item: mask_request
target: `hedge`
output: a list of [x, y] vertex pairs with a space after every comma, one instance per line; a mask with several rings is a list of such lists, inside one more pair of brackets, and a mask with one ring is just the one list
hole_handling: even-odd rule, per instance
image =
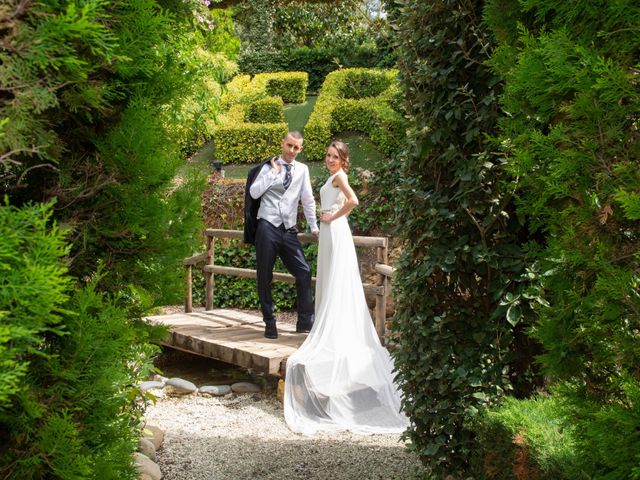
[[280, 144], [289, 129], [286, 123], [240, 123], [238, 124], [220, 125], [215, 128], [213, 134], [213, 139], [215, 147], [215, 159], [224, 163], [257, 163], [269, 156], [279, 155], [281, 150]]
[[280, 154], [280, 142], [289, 130], [284, 120], [283, 102], [302, 102], [306, 97], [306, 88], [308, 76], [305, 72], [277, 72], [257, 75], [253, 78], [247, 75], [237, 75], [226, 86], [227, 90], [220, 101], [225, 112], [217, 120], [209, 119], [209, 129], [214, 145], [214, 159], [223, 163], [258, 163], [266, 157]]
[[344, 69], [328, 74], [314, 109], [305, 128], [305, 150], [307, 159], [315, 160], [323, 157], [327, 145], [335, 133], [347, 130], [354, 130], [367, 134], [385, 154], [390, 155], [397, 150], [405, 136], [405, 120], [392, 106], [399, 93], [399, 88], [396, 78], [397, 70], [367, 69]]
[[281, 97], [285, 103], [300, 103], [305, 102], [308, 82], [308, 74], [305, 72], [275, 72], [273, 73], [262, 73], [255, 75], [253, 81], [259, 85], [264, 85], [264, 88], [268, 95]]
[[281, 97], [271, 96], [256, 101], [248, 105], [244, 111], [245, 114], [244, 121], [250, 123], [280, 123], [285, 121], [283, 109], [283, 101]]

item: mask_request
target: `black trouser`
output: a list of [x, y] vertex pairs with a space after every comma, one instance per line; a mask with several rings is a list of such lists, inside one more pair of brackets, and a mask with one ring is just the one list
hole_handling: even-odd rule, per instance
[[264, 219], [259, 219], [255, 239], [257, 267], [257, 280], [259, 297], [264, 323], [275, 323], [274, 308], [271, 291], [271, 285], [276, 257], [279, 255], [288, 271], [296, 278], [298, 318], [298, 325], [310, 325], [313, 320], [314, 307], [312, 297], [311, 270], [304, 256], [302, 248], [297, 238], [297, 232], [295, 228], [285, 229], [284, 224], [277, 228]]

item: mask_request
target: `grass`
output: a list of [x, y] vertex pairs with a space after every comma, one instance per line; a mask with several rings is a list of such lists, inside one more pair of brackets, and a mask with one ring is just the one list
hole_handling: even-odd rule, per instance
[[[370, 168], [377, 163], [384, 160], [384, 156], [369, 139], [356, 132], [343, 132], [335, 137], [343, 141], [349, 145], [352, 168], [360, 167], [365, 168]], [[318, 98], [310, 95], [304, 103], [284, 106], [284, 114], [290, 130], [297, 130], [302, 132]], [[226, 178], [245, 178], [253, 164], [239, 164], [235, 165], [226, 165], [224, 169]], [[303, 151], [298, 158], [309, 166], [312, 179], [317, 177], [324, 178], [327, 174], [324, 161], [307, 162]], [[194, 157], [212, 158], [212, 147], [208, 144]]]

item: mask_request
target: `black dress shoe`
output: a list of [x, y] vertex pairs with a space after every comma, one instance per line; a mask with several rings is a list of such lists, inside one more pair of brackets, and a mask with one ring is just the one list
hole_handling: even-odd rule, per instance
[[277, 328], [275, 323], [271, 324], [266, 324], [265, 327], [265, 331], [264, 336], [269, 339], [277, 339], [278, 335]]
[[308, 324], [310, 323], [306, 324], [297, 324], [296, 327], [296, 333], [309, 333], [311, 330], [313, 325], [312, 323]]

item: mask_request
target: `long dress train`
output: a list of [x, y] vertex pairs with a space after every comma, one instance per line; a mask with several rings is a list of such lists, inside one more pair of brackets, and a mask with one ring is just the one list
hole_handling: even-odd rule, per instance
[[[349, 430], [356, 433], [397, 433], [405, 430], [409, 422], [400, 409], [401, 396], [393, 380], [393, 363], [387, 351], [380, 343], [367, 306], [358, 269], [356, 252], [346, 215], [328, 224], [321, 222], [319, 243], [314, 325], [303, 345], [287, 360], [284, 403], [284, 411], [286, 422], [292, 431], [308, 435], [320, 430], [325, 431]], [[345, 174], [341, 170], [330, 177], [320, 191], [322, 211], [338, 211], [346, 199], [340, 189], [331, 185], [335, 176]]]

